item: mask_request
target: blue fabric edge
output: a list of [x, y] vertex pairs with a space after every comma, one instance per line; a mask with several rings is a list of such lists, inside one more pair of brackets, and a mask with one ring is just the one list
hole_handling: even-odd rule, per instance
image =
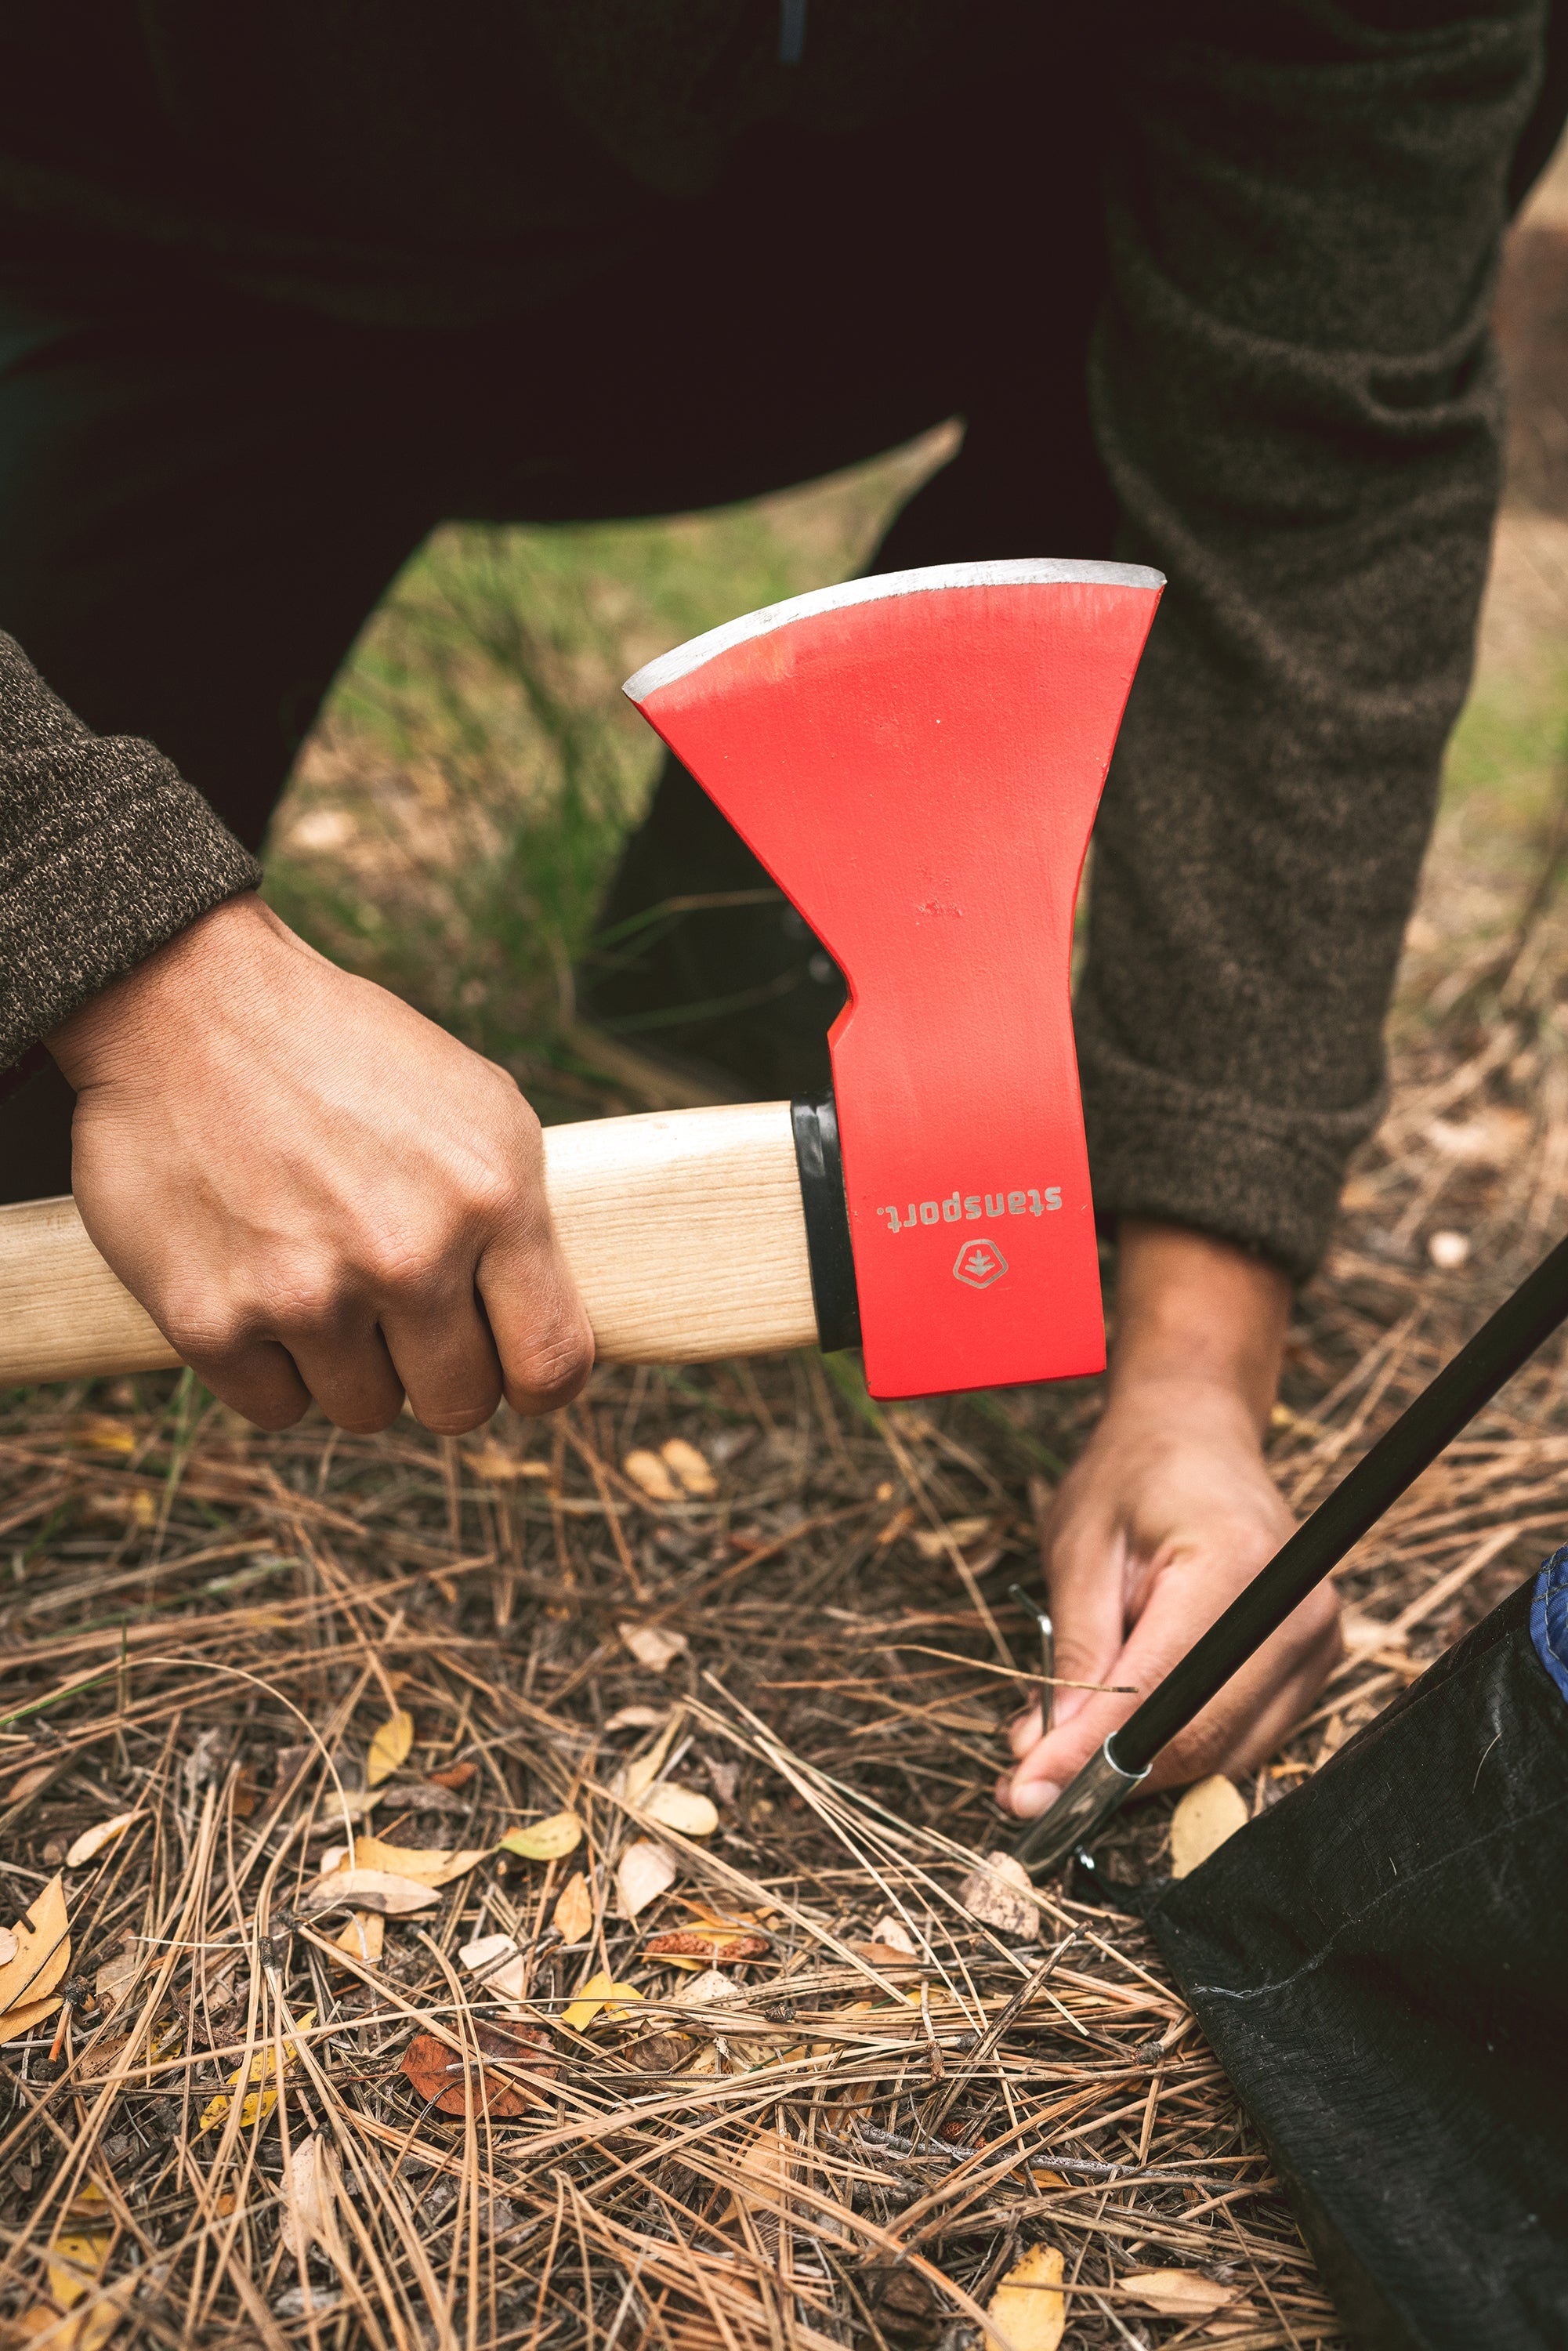
[[1531, 1613], [1531, 1637], [1540, 1661], [1564, 1700], [1568, 1702], [1568, 1545], [1560, 1548], [1544, 1562], [1536, 1581]]

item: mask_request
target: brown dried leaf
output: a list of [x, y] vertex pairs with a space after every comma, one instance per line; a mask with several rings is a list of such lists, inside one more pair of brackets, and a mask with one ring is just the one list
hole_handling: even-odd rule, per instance
[[486, 2069], [476, 2069], [474, 2063], [429, 2033], [416, 2034], [401, 2062], [401, 2068], [421, 2097], [434, 2101], [435, 2112], [462, 2116], [471, 2094], [469, 2085], [477, 2070], [476, 2113], [494, 2120], [516, 2119], [543, 2095], [543, 2087], [558, 2071], [559, 2061], [551, 2057], [549, 2036], [537, 2028], [474, 2021], [471, 2027], [480, 2057], [525, 2064], [541, 2086], [532, 2089]]
[[649, 1788], [642, 1800], [642, 1809], [662, 1825], [691, 1837], [704, 1837], [711, 1834], [718, 1828], [718, 1814], [711, 1800], [697, 1792], [673, 1782], [661, 1782]]
[[40, 1892], [16, 1930], [18, 1948], [15, 1957], [0, 1969], [0, 2026], [8, 2012], [25, 2000], [30, 2006], [52, 1992], [68, 1969], [70, 1957], [67, 1907], [61, 1876], [57, 1875]]
[[350, 1867], [333, 1871], [321, 1877], [307, 1891], [303, 1906], [309, 1910], [345, 1904], [386, 1917], [401, 1917], [433, 1908], [438, 1900], [435, 1887], [392, 1873], [369, 1868]]
[[99, 1968], [94, 1980], [94, 1989], [97, 1999], [105, 2005], [106, 2013], [111, 2013], [126, 1996], [141, 1963], [137, 1954], [131, 1950]]
[[378, 1729], [371, 1743], [366, 1764], [366, 1784], [372, 1789], [382, 1784], [405, 1761], [412, 1749], [415, 1727], [413, 1715], [404, 1709], [398, 1709]]
[[652, 1937], [643, 1947], [645, 1959], [682, 1958], [706, 1960], [711, 1968], [737, 1965], [767, 1954], [772, 1946], [770, 1937], [745, 1929], [736, 1930], [686, 1928], [667, 1931]]
[[1237, 2299], [1238, 2288], [1218, 2283], [1197, 2271], [1177, 2269], [1128, 2273], [1122, 2283], [1158, 2314], [1189, 2318], [1210, 2314], [1228, 2306]]
[[294, 2147], [282, 2180], [286, 2208], [278, 2231], [285, 2251], [297, 2259], [303, 2259], [313, 2244], [319, 2244], [330, 2260], [339, 2261], [344, 2252], [337, 2224], [336, 2206], [340, 2169], [334, 2147], [319, 2130]]
[[354, 1911], [349, 1922], [334, 1939], [336, 1946], [350, 1958], [365, 1965], [374, 1965], [381, 1959], [384, 1946], [384, 1919], [380, 1913], [366, 1909]]
[[678, 1437], [670, 1439], [660, 1447], [660, 1455], [686, 1494], [699, 1498], [710, 1497], [717, 1492], [717, 1483], [706, 1459], [698, 1448], [685, 1440]]
[[140, 1809], [133, 1809], [99, 1823], [84, 1832], [71, 1844], [64, 1859], [68, 1868], [82, 1867], [120, 1838], [132, 1823], [141, 1816]]
[[356, 1873], [368, 1870], [383, 1872], [432, 1887], [442, 1887], [464, 1875], [486, 1857], [491, 1848], [462, 1850], [407, 1848], [362, 1834], [355, 1839], [351, 1866]]
[[986, 1866], [968, 1875], [959, 1886], [959, 1900], [969, 1914], [1006, 1934], [1030, 1938], [1038, 1934], [1040, 1916], [1026, 1868], [1012, 1855], [996, 1854], [987, 1856]]
[[627, 1454], [622, 1464], [623, 1474], [650, 1499], [657, 1502], [673, 1502], [680, 1499], [680, 1489], [670, 1468], [659, 1455], [645, 1449], [636, 1449]]
[[0, 2041], [7, 2042], [26, 2037], [48, 2018], [57, 2012], [63, 2004], [59, 1996], [47, 1996], [17, 2004], [0, 2018]]
[[452, 1791], [460, 1790], [467, 1786], [476, 1774], [476, 1765], [471, 1761], [464, 1761], [430, 1771], [428, 1776], [430, 1783]]
[[696, 2044], [690, 2035], [672, 2031], [662, 2031], [629, 2043], [622, 2053], [630, 2064], [645, 2072], [671, 2072], [681, 2064], [692, 2053]]
[[1215, 1774], [1188, 1788], [1176, 1807], [1171, 1822], [1172, 1876], [1184, 1879], [1246, 1823], [1249, 1817], [1247, 1803], [1233, 1782], [1222, 1774]]
[[652, 1840], [639, 1839], [626, 1848], [616, 1869], [616, 1881], [622, 1916], [632, 1919], [674, 1883], [678, 1874], [676, 1861], [666, 1848]]
[[499, 1932], [475, 1939], [459, 1949], [458, 1958], [465, 1968], [480, 1978], [484, 1997], [498, 1996], [512, 2001], [520, 2001], [527, 1992], [527, 1967], [517, 1941], [511, 1935]]
[[689, 1646], [685, 1636], [656, 1626], [621, 1622], [616, 1628], [624, 1645], [640, 1664], [655, 1672], [664, 1672], [677, 1656], [685, 1652]]
[[585, 1876], [579, 1871], [569, 1881], [556, 1902], [553, 1922], [566, 1942], [576, 1943], [584, 1939], [591, 1931], [594, 1915], [592, 1900]]

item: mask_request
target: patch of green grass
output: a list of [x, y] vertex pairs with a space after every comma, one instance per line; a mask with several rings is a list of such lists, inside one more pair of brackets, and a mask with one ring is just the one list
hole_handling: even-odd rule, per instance
[[888, 519], [952, 446], [935, 434], [881, 461], [799, 492], [698, 517], [566, 529], [466, 525], [439, 530], [404, 570], [362, 634], [305, 753], [268, 846], [267, 893], [281, 914], [327, 954], [379, 979], [522, 1075], [570, 1071], [571, 968], [592, 935], [597, 907], [622, 843], [643, 809], [661, 756], [655, 737], [618, 691], [623, 678], [653, 655], [735, 615], [852, 574], [866, 561]]

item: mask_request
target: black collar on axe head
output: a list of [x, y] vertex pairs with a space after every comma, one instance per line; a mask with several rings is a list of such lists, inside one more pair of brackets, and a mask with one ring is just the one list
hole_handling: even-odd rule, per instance
[[1082, 863], [1125, 699], [1164, 583], [1158, 572], [1117, 564], [1017, 559], [886, 574], [800, 597], [716, 629], [645, 666], [623, 689], [737, 830], [845, 973], [850, 998], [830, 1034], [833, 1095], [791, 1106], [821, 1343], [863, 1344], [870, 1393], [888, 1398], [1082, 1375], [1105, 1363], [1097, 1253], [1068, 995], [1071, 925]]

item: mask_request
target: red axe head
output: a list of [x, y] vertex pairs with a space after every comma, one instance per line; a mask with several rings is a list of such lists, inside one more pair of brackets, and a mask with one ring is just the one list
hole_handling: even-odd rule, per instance
[[831, 1104], [795, 1106], [822, 1341], [847, 1343], [858, 1318], [871, 1393], [892, 1397], [1092, 1374], [1105, 1363], [1097, 1255], [1070, 1008], [1070, 951], [1077, 883], [1122, 713], [1164, 580], [1155, 570], [1103, 563], [998, 560], [896, 573], [804, 595], [711, 632], [643, 668], [623, 689], [740, 832], [845, 972], [850, 996], [830, 1035], [838, 1131]]

